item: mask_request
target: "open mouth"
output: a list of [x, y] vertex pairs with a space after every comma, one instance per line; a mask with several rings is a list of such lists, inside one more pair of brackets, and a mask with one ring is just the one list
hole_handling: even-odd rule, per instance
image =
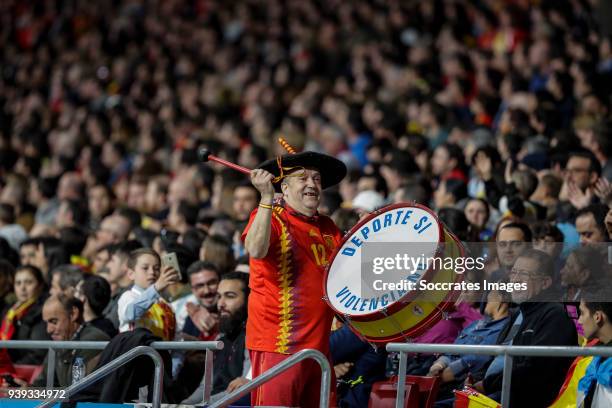
[[318, 198], [319, 195], [315, 192], [308, 192], [304, 193], [305, 198], [306, 197], [309, 197]]

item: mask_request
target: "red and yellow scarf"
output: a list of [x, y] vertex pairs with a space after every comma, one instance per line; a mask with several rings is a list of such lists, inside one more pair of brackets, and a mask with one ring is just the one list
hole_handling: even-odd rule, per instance
[[[15, 321], [19, 320], [28, 312], [35, 302], [34, 298], [20, 304], [14, 304], [7, 312], [2, 321], [0, 328], [0, 340], [11, 340], [15, 330]], [[15, 375], [15, 370], [7, 350], [4, 348], [0, 350], [0, 374], [8, 374]]]
[[15, 331], [15, 326], [14, 322], [21, 319], [29, 310], [35, 302], [36, 299], [33, 298], [23, 303], [13, 305], [8, 311], [4, 317], [1, 324], [0, 329], [0, 340], [11, 340], [13, 335]]

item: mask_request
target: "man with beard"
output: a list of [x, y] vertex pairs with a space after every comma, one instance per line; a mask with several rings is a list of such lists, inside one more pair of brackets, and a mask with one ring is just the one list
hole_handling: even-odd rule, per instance
[[[217, 308], [220, 316], [219, 321], [220, 340], [224, 343], [224, 348], [214, 354], [214, 364], [213, 383], [211, 403], [249, 381], [246, 377], [251, 365], [245, 346], [247, 311], [247, 304], [249, 292], [248, 280], [250, 275], [240, 272], [231, 272], [223, 275], [218, 285], [218, 295]], [[203, 400], [203, 382], [187, 400], [183, 401], [184, 404], [197, 404]]]
[[219, 323], [220, 339], [224, 344], [223, 350], [216, 354], [213, 379], [213, 394], [224, 391], [231, 392], [247, 382], [246, 376], [250, 368], [250, 361], [245, 350], [246, 322], [247, 318], [247, 304], [249, 292], [248, 279], [250, 275], [239, 272], [231, 272], [222, 276], [218, 288], [219, 299], [217, 305], [220, 317]]

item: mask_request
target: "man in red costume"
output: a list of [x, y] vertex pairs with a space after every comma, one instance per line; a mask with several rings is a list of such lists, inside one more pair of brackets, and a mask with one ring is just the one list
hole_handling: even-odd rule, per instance
[[[320, 203], [322, 190], [339, 183], [346, 174], [346, 167], [342, 162], [330, 156], [312, 152], [302, 152], [267, 161], [251, 172], [251, 181], [261, 194], [259, 206], [253, 212], [242, 236], [250, 258], [250, 289], [246, 335], [246, 345], [249, 350], [254, 378], [300, 350], [310, 348], [319, 350], [329, 358], [329, 341], [333, 312], [323, 300], [323, 288], [324, 270], [341, 239], [341, 233], [330, 218], [318, 214], [317, 209]], [[306, 360], [258, 388], [252, 395], [252, 405], [297, 406], [304, 407], [317, 406], [320, 387], [320, 369], [314, 360]], [[282, 192], [283, 202], [278, 205], [274, 203], [274, 192]]]

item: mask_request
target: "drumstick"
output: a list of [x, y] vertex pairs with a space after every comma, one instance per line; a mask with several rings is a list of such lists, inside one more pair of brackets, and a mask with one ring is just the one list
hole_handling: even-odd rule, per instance
[[228, 167], [248, 175], [250, 174], [251, 170], [239, 165], [230, 162], [210, 154], [210, 151], [205, 147], [201, 147], [198, 151], [198, 155], [201, 161], [205, 162], [212, 161]]

